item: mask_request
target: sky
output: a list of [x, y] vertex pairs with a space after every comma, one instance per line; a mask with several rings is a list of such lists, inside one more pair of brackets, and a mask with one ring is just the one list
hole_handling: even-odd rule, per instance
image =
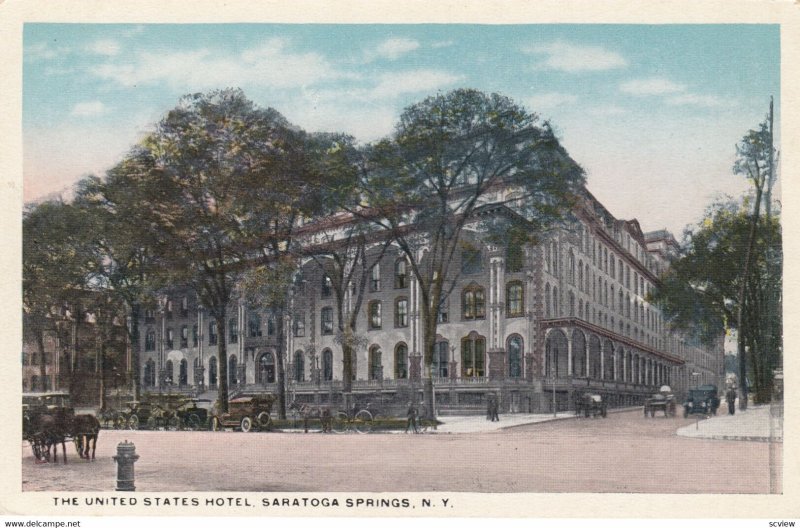
[[776, 99], [776, 129], [780, 116], [780, 37], [778, 25], [488, 25], [158, 24], [60, 24], [26, 23], [23, 34], [23, 160], [24, 198], [27, 203], [67, 192], [85, 174], [103, 175], [186, 94], [239, 86], [258, 106], [275, 108], [291, 122], [309, 131], [341, 131], [365, 143], [390, 135], [402, 109], [431, 95], [463, 87], [500, 93], [550, 121], [567, 150], [586, 171], [589, 189], [616, 218], [637, 219], [645, 231], [667, 228], [679, 238], [685, 226], [699, 222], [707, 206], [724, 195], [738, 196], [748, 188], [747, 181], [732, 172], [737, 140], [766, 117], [771, 95]]

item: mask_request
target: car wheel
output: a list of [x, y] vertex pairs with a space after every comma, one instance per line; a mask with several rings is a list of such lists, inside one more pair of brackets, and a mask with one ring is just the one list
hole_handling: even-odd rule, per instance
[[252, 419], [248, 416], [246, 416], [242, 418], [240, 425], [241, 430], [246, 433], [251, 431], [252, 429], [253, 423]]
[[263, 430], [268, 430], [271, 426], [271, 418], [269, 412], [263, 411], [257, 416], [256, 420], [260, 429]]
[[686, 418], [688, 418], [689, 414], [688, 408], [684, 407], [683, 417]]

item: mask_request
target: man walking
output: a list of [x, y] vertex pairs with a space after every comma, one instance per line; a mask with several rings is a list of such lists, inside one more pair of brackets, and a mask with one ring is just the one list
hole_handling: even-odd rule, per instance
[[728, 407], [729, 414], [732, 415], [736, 412], [735, 411], [736, 389], [734, 387], [730, 387], [726, 394], [726, 399]]
[[491, 401], [491, 421], [499, 421], [499, 413], [498, 415], [499, 407], [499, 399], [492, 396]]
[[413, 401], [411, 401], [408, 406], [407, 413], [407, 424], [406, 428], [405, 433], [409, 433], [409, 428], [413, 428], [413, 433], [418, 433], [417, 424], [417, 409]]

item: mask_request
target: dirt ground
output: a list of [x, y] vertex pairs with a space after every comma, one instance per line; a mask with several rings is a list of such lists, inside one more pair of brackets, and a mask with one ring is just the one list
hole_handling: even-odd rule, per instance
[[489, 433], [445, 434], [359, 434], [202, 432], [101, 431], [95, 463], [79, 459], [73, 447], [68, 445], [68, 464], [36, 464], [27, 445], [22, 448], [22, 491], [114, 491], [117, 467], [112, 459], [119, 441], [133, 441], [140, 458], [135, 466], [137, 491], [387, 492], [434, 491], [469, 492], [635, 492], [658, 493], [769, 493], [769, 444], [762, 442], [702, 440], [675, 436], [677, 428], [694, 423], [694, 419], [672, 418], [644, 419], [640, 412], [611, 413], [608, 418], [570, 419], [511, 428]]

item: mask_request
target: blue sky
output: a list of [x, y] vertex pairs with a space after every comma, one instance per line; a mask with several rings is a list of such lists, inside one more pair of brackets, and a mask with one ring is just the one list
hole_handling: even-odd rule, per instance
[[103, 174], [185, 94], [237, 85], [260, 106], [271, 106], [307, 130], [345, 131], [366, 142], [387, 135], [404, 107], [434, 93], [460, 87], [500, 92], [551, 121], [569, 152], [587, 171], [589, 188], [617, 218], [637, 218], [645, 231], [667, 227], [678, 236], [685, 225], [699, 220], [705, 207], [720, 193], [740, 194], [747, 183], [731, 173], [736, 141], [765, 117], [772, 94], [779, 118], [780, 49], [778, 25], [292, 25], [268, 24], [172, 25], [28, 24], [24, 26], [23, 95], [24, 199], [28, 201], [65, 190], [86, 173]]

